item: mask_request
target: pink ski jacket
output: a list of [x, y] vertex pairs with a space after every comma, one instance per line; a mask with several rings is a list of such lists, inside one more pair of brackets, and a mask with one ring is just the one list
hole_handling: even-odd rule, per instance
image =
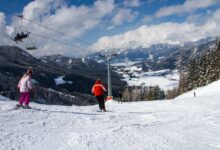
[[18, 86], [20, 92], [29, 92], [33, 87], [32, 86], [31, 77], [28, 75], [23, 76], [25, 77], [21, 77], [23, 78], [19, 81]]

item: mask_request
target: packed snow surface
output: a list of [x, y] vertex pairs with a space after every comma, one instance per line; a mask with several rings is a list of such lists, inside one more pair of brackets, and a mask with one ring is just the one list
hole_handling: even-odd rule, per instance
[[0, 101], [4, 101], [8, 100], [8, 98], [4, 96], [0, 95]]
[[[7, 150], [71, 150], [69, 149], [78, 150], [215, 150], [220, 149], [220, 91], [220, 80], [207, 86], [185, 94], [173, 100], [154, 101], [146, 102], [136, 102], [119, 104], [116, 102], [108, 103], [107, 108], [113, 112], [98, 112], [98, 105], [81, 107], [75, 106], [55, 106], [41, 105], [33, 103], [29, 104], [35, 109], [28, 110], [20, 109], [14, 110], [13, 108], [16, 102], [8, 101], [0, 101], [0, 150]], [[196, 92], [197, 97], [193, 97], [193, 92]]]

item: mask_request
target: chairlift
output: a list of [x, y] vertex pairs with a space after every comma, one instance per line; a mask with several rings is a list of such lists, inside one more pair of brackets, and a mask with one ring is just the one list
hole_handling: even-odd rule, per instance
[[11, 39], [17, 43], [18, 42], [23, 42], [23, 39], [28, 38], [28, 37], [30, 33], [24, 25], [23, 27], [23, 20], [22, 22], [23, 16], [24, 15], [20, 15], [18, 16], [20, 19], [20, 25], [19, 26], [14, 28], [14, 30], [13, 37]]
[[26, 49], [29, 50], [37, 50], [36, 42], [34, 42], [34, 41], [29, 38], [31, 37], [29, 37], [26, 44]]
[[37, 50], [37, 47], [35, 46], [29, 46], [25, 48], [28, 50]]

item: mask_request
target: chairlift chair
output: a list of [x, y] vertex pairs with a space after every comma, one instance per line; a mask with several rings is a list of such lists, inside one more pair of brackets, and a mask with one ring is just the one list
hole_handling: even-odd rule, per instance
[[29, 38], [27, 41], [26, 45], [26, 49], [29, 50], [37, 50], [37, 47], [35, 42]]
[[35, 46], [26, 46], [26, 49], [29, 50], [37, 50], [37, 47]]
[[23, 39], [28, 38], [28, 37], [30, 33], [31, 32], [28, 32], [27, 28], [23, 26], [18, 26], [20, 27], [16, 27], [13, 34], [13, 38], [12, 39], [16, 42], [23, 42]]
[[11, 38], [11, 39], [17, 43], [18, 42], [23, 42], [23, 39], [28, 38], [28, 37], [30, 33], [24, 25], [23, 27], [23, 20], [22, 22], [23, 16], [24, 15], [20, 15], [18, 16], [20, 19], [20, 25], [14, 28], [14, 31], [12, 35], [14, 36]]

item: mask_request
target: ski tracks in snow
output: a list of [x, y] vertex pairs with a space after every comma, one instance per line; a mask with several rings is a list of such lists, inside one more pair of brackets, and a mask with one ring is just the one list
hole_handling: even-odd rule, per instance
[[[0, 117], [1, 121], [0, 126], [1, 133], [0, 138], [1, 149], [28, 150], [46, 150], [50, 149], [57, 150], [66, 150], [70, 149], [79, 150], [111, 150], [150, 149], [154, 150], [159, 149], [207, 149], [219, 149], [220, 137], [220, 128], [219, 103], [210, 104], [205, 101], [180, 101], [166, 101], [144, 102], [118, 104], [112, 103], [113, 112], [96, 112], [97, 106], [87, 106], [83, 107], [51, 106], [32, 104], [37, 108], [42, 107], [39, 109], [23, 110], [25, 109], [11, 110], [8, 106], [12, 102], [5, 102], [0, 104], [1, 110]], [[8, 107], [1, 107], [3, 105]]]

